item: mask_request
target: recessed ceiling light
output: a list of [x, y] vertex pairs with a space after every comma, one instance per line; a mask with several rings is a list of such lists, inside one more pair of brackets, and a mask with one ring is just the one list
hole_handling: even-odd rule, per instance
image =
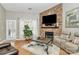
[[32, 10], [32, 8], [28, 8], [28, 10]]

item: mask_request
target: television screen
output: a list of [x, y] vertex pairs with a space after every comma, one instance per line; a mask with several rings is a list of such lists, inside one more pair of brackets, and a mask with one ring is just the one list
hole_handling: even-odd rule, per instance
[[56, 21], [57, 15], [55, 14], [51, 15], [44, 16], [42, 17], [43, 23], [44, 24], [51, 24], [56, 23]]

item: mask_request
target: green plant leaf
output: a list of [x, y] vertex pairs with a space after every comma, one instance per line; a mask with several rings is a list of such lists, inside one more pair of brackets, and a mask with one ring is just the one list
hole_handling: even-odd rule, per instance
[[28, 36], [28, 37], [32, 36], [32, 30], [29, 29], [31, 28], [27, 25], [24, 25], [24, 31], [23, 29], [24, 35], [24, 37]]

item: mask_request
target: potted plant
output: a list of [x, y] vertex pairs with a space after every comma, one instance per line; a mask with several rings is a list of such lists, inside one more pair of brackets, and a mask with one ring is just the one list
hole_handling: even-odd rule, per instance
[[32, 38], [32, 31], [29, 27], [28, 25], [24, 25], [24, 31], [23, 29], [24, 35], [24, 36], [27, 40]]

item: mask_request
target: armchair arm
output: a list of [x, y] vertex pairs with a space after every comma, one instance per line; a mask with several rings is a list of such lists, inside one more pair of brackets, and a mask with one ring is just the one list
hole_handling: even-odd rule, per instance
[[2, 43], [4, 44], [0, 44], [0, 49], [10, 46], [12, 45], [9, 43]]

